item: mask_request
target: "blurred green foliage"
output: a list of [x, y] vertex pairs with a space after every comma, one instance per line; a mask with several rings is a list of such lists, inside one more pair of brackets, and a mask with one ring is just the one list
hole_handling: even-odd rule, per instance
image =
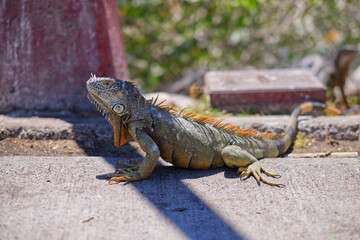
[[310, 53], [328, 53], [340, 45], [347, 44], [358, 45], [360, 37], [360, 2], [356, 0], [340, 0], [336, 1], [320, 0], [301, 0], [297, 1], [285, 0], [190, 0], [185, 1], [165, 0], [118, 0], [130, 72], [133, 80], [141, 81], [144, 86], [149, 89], [161, 83], [174, 81], [180, 78], [185, 69], [197, 69], [201, 68], [222, 70], [239, 69], [249, 65], [259, 68], [286, 67], [298, 58]]

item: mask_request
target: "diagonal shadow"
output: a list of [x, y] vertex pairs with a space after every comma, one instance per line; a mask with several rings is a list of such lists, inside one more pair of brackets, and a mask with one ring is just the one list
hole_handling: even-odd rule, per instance
[[[218, 173], [225, 170], [223, 169], [193, 170], [181, 169], [171, 166], [165, 166], [160, 163], [156, 167], [156, 169], [149, 178], [143, 181], [137, 182], [123, 183], [126, 184], [131, 184], [157, 208], [164, 216], [170, 220], [190, 239], [245, 239], [239, 233], [235, 232], [233, 228], [217, 214], [201, 199], [188, 188], [181, 180], [184, 179], [199, 178], [204, 177]], [[120, 159], [105, 157], [106, 161], [115, 167], [116, 163]], [[99, 175], [97, 179], [105, 179], [105, 175]], [[135, 160], [141, 160], [142, 156]]]

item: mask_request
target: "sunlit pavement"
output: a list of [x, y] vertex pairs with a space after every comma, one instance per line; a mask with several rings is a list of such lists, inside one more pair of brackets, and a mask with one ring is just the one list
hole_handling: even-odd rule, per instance
[[253, 177], [241, 182], [234, 169], [190, 170], [175, 168], [161, 161], [148, 179], [138, 182], [130, 183], [110, 184], [102, 175], [114, 171], [114, 165], [118, 159], [95, 157], [0, 157], [0, 239], [169, 239], [331, 239], [360, 239], [360, 158], [331, 158], [298, 159], [280, 158], [262, 160], [263, 165], [271, 171], [283, 176], [273, 181], [285, 184], [286, 188], [277, 188], [262, 184], [259, 187]]

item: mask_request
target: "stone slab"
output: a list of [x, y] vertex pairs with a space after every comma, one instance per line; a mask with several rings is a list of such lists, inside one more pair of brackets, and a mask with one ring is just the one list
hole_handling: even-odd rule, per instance
[[244, 112], [269, 114], [280, 113], [288, 113], [299, 104], [306, 101], [326, 102], [326, 92], [325, 88], [310, 71], [299, 69], [274, 69], [272, 70], [252, 70], [230, 71], [213, 71], [205, 73], [205, 79], [206, 91], [209, 95], [211, 105], [215, 108], [224, 109], [231, 112]]
[[125, 183], [110, 186], [100, 175], [114, 171], [115, 159], [96, 157], [0, 157], [0, 239], [234, 239], [360, 239], [360, 184], [360, 159], [348, 159], [344, 158], [332, 159], [293, 159], [283, 158], [262, 160], [262, 164], [270, 170], [283, 176], [275, 180], [285, 184], [286, 188], [279, 189], [262, 184], [258, 186], [253, 178], [241, 182], [234, 169], [190, 170], [175, 168], [161, 161], [149, 178], [141, 182]]
[[0, 112], [8, 112], [14, 109], [59, 110], [65, 109], [78, 110], [84, 110], [95, 109], [86, 98], [86, 82], [92, 73], [102, 76], [109, 76], [121, 78], [125, 80], [129, 78], [122, 35], [120, 18], [118, 14], [116, 0], [102, 0], [80, 1], [66, 0], [62, 1], [54, 0], [40, 0], [24, 1], [2, 0], [0, 6]]

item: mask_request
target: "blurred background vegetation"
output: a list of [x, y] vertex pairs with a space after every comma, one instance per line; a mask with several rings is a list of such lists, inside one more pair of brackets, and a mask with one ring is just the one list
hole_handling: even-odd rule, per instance
[[297, 1], [285, 0], [190, 0], [184, 1], [166, 0], [118, 0], [120, 13], [122, 20], [123, 30], [131, 79], [140, 82], [146, 89], [150, 90], [160, 84], [168, 84], [180, 79], [186, 69], [201, 69], [222, 70], [239, 69], [250, 66], [260, 68], [288, 67], [305, 55], [316, 53], [327, 56], [338, 47], [346, 44], [358, 46], [360, 38], [360, 0], [301, 0]]

